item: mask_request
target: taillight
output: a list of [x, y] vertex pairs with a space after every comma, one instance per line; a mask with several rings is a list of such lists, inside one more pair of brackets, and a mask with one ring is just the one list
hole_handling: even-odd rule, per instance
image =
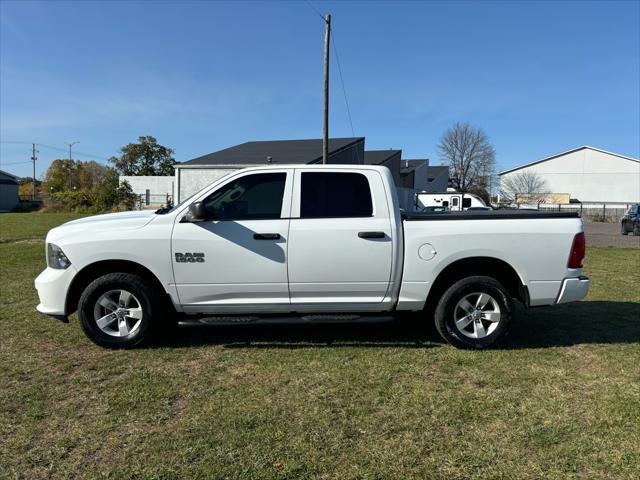
[[585, 252], [586, 245], [584, 232], [581, 232], [575, 235], [571, 248], [568, 264], [568, 268], [576, 269], [583, 267], [583, 263]]

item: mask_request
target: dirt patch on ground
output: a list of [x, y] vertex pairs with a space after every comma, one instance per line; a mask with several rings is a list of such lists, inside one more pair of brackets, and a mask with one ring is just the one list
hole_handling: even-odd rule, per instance
[[630, 248], [640, 248], [640, 236], [624, 235], [621, 234], [621, 228], [619, 223], [584, 222], [587, 246], [604, 246]]
[[13, 240], [9, 239], [0, 239], [0, 244], [10, 243], [21, 244], [26, 244], [30, 245], [35, 244], [39, 244], [44, 242], [44, 239], [40, 238], [34, 238], [30, 239]]

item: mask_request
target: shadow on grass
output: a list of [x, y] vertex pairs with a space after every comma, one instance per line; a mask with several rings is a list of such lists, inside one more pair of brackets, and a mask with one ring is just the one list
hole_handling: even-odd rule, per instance
[[426, 348], [435, 347], [440, 340], [435, 333], [427, 332], [414, 321], [379, 321], [373, 322], [362, 321], [355, 323], [295, 324], [254, 324], [194, 327], [179, 328], [172, 336], [159, 339], [151, 347], [179, 347], [201, 345], [222, 345], [227, 348], [273, 348], [288, 349], [358, 347], [369, 348]]
[[572, 346], [578, 344], [597, 344], [640, 343], [640, 303], [603, 301], [584, 301], [543, 308], [519, 309], [509, 335], [499, 343], [498, 348], [511, 349]]
[[[416, 315], [395, 321], [381, 322], [362, 322], [347, 324], [252, 324], [229, 326], [185, 327], [154, 343], [151, 347], [179, 347], [203, 345], [222, 345], [228, 348], [279, 348], [283, 349], [357, 347], [368, 348], [431, 348], [443, 343], [429, 319], [424, 316]], [[495, 345], [496, 349], [519, 349], [572, 346], [578, 344], [597, 344], [640, 343], [640, 303], [626, 302], [586, 301], [544, 308], [526, 310], [518, 307], [509, 335]]]

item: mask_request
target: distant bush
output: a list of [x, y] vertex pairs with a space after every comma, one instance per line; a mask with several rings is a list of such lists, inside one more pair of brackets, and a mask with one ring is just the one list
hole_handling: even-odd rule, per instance
[[87, 162], [67, 160], [55, 160], [46, 172], [42, 191], [46, 193], [45, 200], [45, 210], [55, 212], [98, 213], [127, 210], [133, 209], [136, 197], [127, 181], [120, 184], [117, 172], [113, 168], [107, 167], [96, 162]]

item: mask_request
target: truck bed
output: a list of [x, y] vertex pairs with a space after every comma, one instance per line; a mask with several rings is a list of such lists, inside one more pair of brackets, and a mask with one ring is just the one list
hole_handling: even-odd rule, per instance
[[540, 219], [563, 218], [579, 218], [578, 212], [542, 212], [534, 210], [496, 210], [492, 211], [461, 211], [444, 213], [418, 212], [403, 212], [402, 219], [406, 221], [445, 220], [492, 220], [515, 219]]

